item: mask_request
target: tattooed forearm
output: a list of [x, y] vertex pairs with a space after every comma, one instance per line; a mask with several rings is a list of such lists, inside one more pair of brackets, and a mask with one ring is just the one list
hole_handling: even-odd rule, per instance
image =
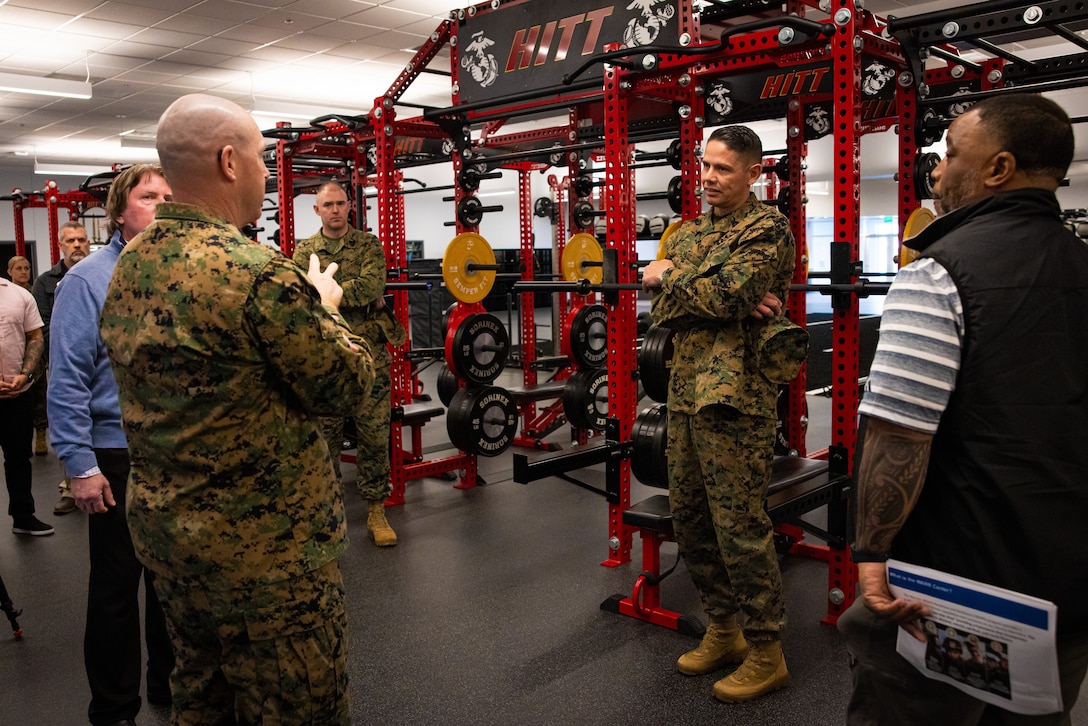
[[37, 337], [28, 336], [25, 349], [23, 364], [23, 370], [30, 372], [36, 368], [41, 358], [44, 348], [44, 339], [39, 330]]
[[886, 552], [916, 503], [924, 484], [933, 436], [869, 417], [861, 457], [857, 470], [857, 508], [855, 549], [876, 552]]

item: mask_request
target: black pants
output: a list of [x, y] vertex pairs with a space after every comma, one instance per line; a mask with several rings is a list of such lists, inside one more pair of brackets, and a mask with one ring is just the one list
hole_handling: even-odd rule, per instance
[[169, 677], [174, 665], [174, 655], [166, 629], [164, 615], [153, 585], [153, 574], [142, 567], [135, 555], [125, 515], [125, 500], [129, 468], [128, 454], [126, 449], [95, 449], [99, 466], [109, 482], [117, 505], [104, 512], [88, 516], [90, 567], [87, 615], [84, 645], [85, 664], [92, 696], [88, 714], [92, 724], [107, 724], [126, 719], [135, 719], [141, 705], [140, 691], [142, 654], [140, 613], [138, 595], [142, 575], [146, 597], [144, 625], [148, 649], [147, 681], [148, 693], [157, 699], [169, 696]]
[[27, 391], [13, 399], [0, 399], [0, 448], [3, 452], [6, 483], [9, 499], [8, 513], [16, 522], [34, 515], [35, 505], [32, 493], [32, 474], [31, 467], [33, 427], [33, 392]]

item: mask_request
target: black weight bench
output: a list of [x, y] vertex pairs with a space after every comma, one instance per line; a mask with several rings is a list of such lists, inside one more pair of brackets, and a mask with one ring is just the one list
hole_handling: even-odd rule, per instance
[[[419, 402], [391, 408], [391, 421], [399, 421], [403, 426], [411, 429], [411, 452], [404, 452], [408, 457], [410, 461], [421, 461], [423, 457], [421, 432], [422, 426], [434, 418], [445, 414], [446, 409], [440, 404], [429, 402]], [[341, 453], [341, 462], [356, 463], [356, 455]]]
[[561, 397], [566, 386], [567, 379], [549, 381], [542, 383], [506, 388], [507, 392], [511, 395], [518, 404], [531, 401], [535, 401]]
[[[660, 494], [649, 497], [623, 511], [622, 523], [640, 529], [643, 553], [643, 571], [637, 579], [630, 595], [615, 594], [601, 604], [601, 609], [626, 615], [676, 630], [700, 638], [704, 629], [699, 620], [660, 607], [660, 583], [672, 570], [662, 574], [660, 568], [660, 548], [662, 543], [675, 539], [668, 495]], [[828, 461], [788, 456], [776, 456], [773, 461], [771, 478], [766, 499], [766, 510], [775, 525], [791, 521], [798, 516], [834, 500], [840, 493], [844, 478], [830, 475]]]
[[395, 407], [392, 411], [391, 420], [401, 422], [402, 426], [410, 428], [411, 432], [411, 446], [410, 453], [412, 461], [421, 461], [423, 457], [421, 428], [433, 418], [443, 415], [446, 409], [440, 404], [428, 402], [408, 403], [401, 407]]

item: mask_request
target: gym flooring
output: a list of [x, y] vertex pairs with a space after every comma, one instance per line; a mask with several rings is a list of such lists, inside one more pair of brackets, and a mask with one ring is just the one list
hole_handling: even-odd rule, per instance
[[[607, 553], [607, 507], [603, 497], [555, 478], [523, 485], [512, 482], [512, 454], [479, 459], [484, 484], [464, 491], [439, 478], [409, 482], [405, 504], [386, 510], [400, 541], [396, 547], [379, 549], [366, 539], [365, 505], [354, 488], [354, 466], [344, 464], [350, 545], [340, 562], [348, 593], [352, 723], [363, 725], [700, 725], [705, 724], [838, 726], [843, 723], [850, 685], [846, 653], [834, 628], [819, 622], [826, 613], [827, 567], [824, 562], [792, 556], [781, 559], [789, 623], [784, 645], [792, 686], [748, 704], [722, 705], [710, 693], [716, 675], [688, 677], [675, 672], [675, 659], [697, 641], [673, 631], [600, 610], [600, 603], [614, 593], [628, 593], [641, 569], [641, 545], [636, 534], [631, 563], [613, 569], [600, 566]], [[5, 524], [0, 530], [0, 571], [20, 615], [21, 641], [0, 630], [0, 723], [4, 726], [67, 726], [85, 723], [89, 696], [82, 655], [87, 578], [86, 515], [78, 512], [60, 517], [51, 514], [61, 470], [53, 454], [34, 458], [34, 492], [40, 518], [57, 528], [50, 537], [15, 536]], [[705, 620], [683, 563], [662, 585], [662, 606]], [[811, 395], [809, 445], [812, 450], [828, 444], [829, 399]], [[447, 440], [444, 419], [436, 419], [423, 428], [428, 459], [440, 456]], [[145, 705], [137, 722], [145, 726], [167, 725], [169, 710]], [[660, 491], [634, 483], [632, 503]], [[676, 544], [662, 546], [663, 568], [675, 562]], [[1088, 726], [1083, 698], [1072, 723]], [[509, 372], [498, 383], [517, 384]], [[435, 391], [425, 373], [426, 391]], [[551, 438], [561, 442], [563, 429]]]

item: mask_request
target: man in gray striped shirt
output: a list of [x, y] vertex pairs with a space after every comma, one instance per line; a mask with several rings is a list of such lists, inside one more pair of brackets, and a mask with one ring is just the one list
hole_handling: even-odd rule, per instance
[[[909, 243], [922, 257], [902, 270], [890, 290], [884, 310], [879, 345], [861, 408], [863, 437], [857, 465], [857, 531], [852, 556], [858, 565], [859, 597], [838, 622], [850, 652], [854, 685], [847, 724], [1067, 724], [1088, 664], [1088, 551], [1068, 541], [1088, 520], [1088, 449], [1081, 438], [1088, 429], [1088, 247], [1062, 225], [1056, 191], [1074, 156], [1071, 120], [1058, 105], [1040, 96], [1016, 94], [986, 98], [958, 117], [947, 130], [947, 154], [932, 174], [944, 213]], [[885, 561], [890, 557], [1053, 601], [1058, 605], [1057, 644], [1064, 711], [1047, 716], [1026, 717], [994, 707], [940, 681], [923, 676], [894, 651], [899, 626], [926, 643], [921, 619], [930, 613], [922, 602], [896, 599], [889, 591]], [[1000, 694], [999, 684], [984, 678], [971, 686]], [[1015, 647], [1002, 655], [1015, 662]]]

